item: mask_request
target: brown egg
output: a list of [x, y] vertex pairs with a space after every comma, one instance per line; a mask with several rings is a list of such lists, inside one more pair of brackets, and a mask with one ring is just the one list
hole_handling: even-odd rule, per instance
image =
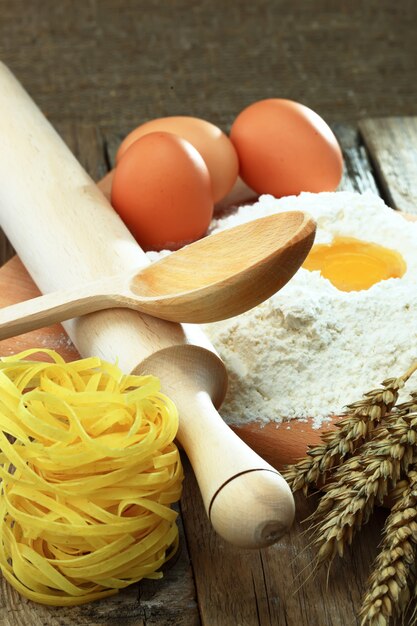
[[176, 249], [203, 236], [208, 228], [213, 212], [213, 204], [209, 174], [206, 164], [197, 150], [187, 141], [173, 134], [164, 132], [154, 132], [142, 137], [133, 143], [124, 153], [117, 164], [114, 175], [111, 193], [111, 201], [113, 206], [144, 250]]
[[237, 151], [240, 164], [240, 175], [246, 184], [260, 194], [267, 193], [278, 197], [298, 194], [303, 191], [316, 192], [336, 190], [341, 178], [343, 169], [343, 159], [341, 150], [334, 134], [321, 117], [304, 105], [286, 99], [266, 99], [250, 105], [238, 115], [232, 126], [230, 137]]
[[202, 119], [185, 116], [175, 116], [171, 117], [161, 118], [152, 120], [143, 124], [134, 130], [125, 138], [120, 146], [116, 156], [117, 163], [125, 151], [134, 141], [151, 132], [160, 131], [169, 132], [177, 135], [190, 142], [198, 151], [204, 159], [210, 174], [213, 198], [215, 203], [227, 195], [236, 182], [239, 168], [237, 155], [233, 145], [227, 136], [216, 126]]

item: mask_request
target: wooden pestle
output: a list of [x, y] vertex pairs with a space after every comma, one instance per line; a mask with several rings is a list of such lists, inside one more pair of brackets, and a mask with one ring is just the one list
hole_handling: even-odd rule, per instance
[[[223, 421], [217, 411], [225, 395], [227, 380], [225, 367], [198, 326], [167, 322], [129, 310], [113, 309], [76, 318], [63, 325], [82, 357], [94, 355], [112, 362], [118, 361], [122, 371], [156, 375], [161, 379], [162, 389], [177, 405], [180, 416], [178, 440], [187, 453], [197, 478], [207, 513], [216, 531], [227, 540], [239, 546], [256, 548], [272, 544], [291, 526], [294, 514], [294, 503], [289, 487], [279, 473], [242, 442]], [[137, 269], [147, 263], [147, 258], [104, 196], [9, 70], [0, 62], [0, 224], [24, 264], [41, 291], [47, 293], [63, 288], [70, 288], [104, 276]]]

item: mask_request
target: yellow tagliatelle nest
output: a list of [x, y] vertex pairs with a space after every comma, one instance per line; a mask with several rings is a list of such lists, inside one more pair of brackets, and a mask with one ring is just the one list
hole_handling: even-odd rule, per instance
[[43, 350], [53, 362], [26, 361], [37, 349], [2, 359], [0, 369], [0, 570], [9, 583], [24, 596], [36, 602], [53, 605], [75, 605], [105, 597], [143, 578], [158, 578], [163, 576], [158, 570], [176, 549], [178, 541], [177, 514], [168, 506], [180, 497], [183, 474], [178, 450], [174, 443], [178, 425], [178, 416], [174, 404], [159, 391], [159, 380], [151, 376], [124, 375], [117, 366], [92, 358], [66, 363], [55, 351]]

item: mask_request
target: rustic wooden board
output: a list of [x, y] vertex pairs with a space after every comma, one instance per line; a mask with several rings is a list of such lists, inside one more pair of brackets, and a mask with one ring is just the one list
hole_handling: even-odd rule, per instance
[[387, 117], [389, 118], [369, 119], [359, 122], [359, 128], [368, 151], [387, 202], [392, 207], [407, 213], [417, 215], [417, 117]]
[[237, 624], [241, 626], [354, 626], [359, 624], [355, 617], [355, 611], [359, 605], [369, 566], [375, 556], [386, 511], [378, 510], [369, 525], [364, 528], [359, 539], [344, 560], [336, 562], [328, 581], [326, 571], [313, 572], [314, 551], [309, 545], [308, 526], [304, 521], [313, 511], [317, 502], [315, 496], [307, 500], [302, 497], [296, 497], [297, 517], [290, 535], [271, 547], [260, 551], [241, 550], [225, 543], [208, 527], [194, 477], [186, 463], [186, 478], [184, 492], [181, 502], [185, 529], [192, 560], [202, 621], [205, 626], [229, 626]]
[[342, 180], [339, 186], [339, 190], [348, 191], [352, 191], [362, 193], [366, 191], [370, 191], [378, 195], [380, 194], [378, 186], [373, 173], [371, 163], [358, 129], [355, 125], [344, 123], [335, 123], [332, 128], [342, 148], [344, 161], [344, 170]]
[[[125, 623], [129, 626], [154, 626], [167, 624], [217, 626], [237, 624], [244, 626], [321, 626], [329, 624], [337, 626], [351, 626], [359, 623], [355, 617], [371, 560], [375, 554], [385, 513], [380, 510], [355, 543], [355, 547], [343, 562], [336, 562], [328, 583], [325, 571], [313, 576], [312, 567], [314, 555], [302, 520], [315, 508], [315, 498], [297, 498], [297, 521], [289, 537], [268, 549], [260, 551], [240, 550], [227, 544], [214, 533], [207, 519], [195, 479], [188, 463], [184, 458], [185, 474], [184, 492], [180, 505], [184, 527], [181, 544], [182, 548], [177, 561], [168, 566], [165, 579], [159, 582], [145, 581], [108, 600], [69, 610], [43, 607], [24, 601], [3, 581], [0, 585], [0, 626], [42, 626], [90, 626]], [[90, 126], [71, 125], [60, 128], [70, 146], [95, 178], [100, 178], [112, 161], [111, 153], [116, 142], [110, 134], [103, 137]], [[336, 125], [335, 130], [344, 149], [346, 169], [341, 188], [362, 191], [366, 189], [379, 190], [358, 131], [348, 125]], [[68, 359], [76, 358], [76, 352], [59, 325], [0, 343], [0, 350], [4, 355], [31, 346], [48, 346], [57, 349]], [[19, 299], [25, 299], [38, 293], [16, 257], [0, 270], [0, 304], [5, 305]], [[272, 461], [277, 458], [275, 425], [263, 429], [251, 424], [241, 435]], [[318, 436], [308, 425], [302, 425], [304, 445]], [[286, 430], [280, 433], [292, 443], [293, 434]], [[104, 146], [109, 153], [103, 160]]]

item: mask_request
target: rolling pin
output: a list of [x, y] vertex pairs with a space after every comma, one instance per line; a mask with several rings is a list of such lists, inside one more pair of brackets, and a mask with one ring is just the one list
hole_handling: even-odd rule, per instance
[[[83, 316], [66, 322], [63, 326], [82, 357], [93, 356], [118, 364], [125, 373], [152, 374], [160, 378], [162, 391], [174, 401], [179, 411], [179, 427], [177, 438], [189, 458], [198, 482], [206, 511], [214, 528], [225, 540], [242, 547], [257, 548], [271, 545], [290, 528], [294, 515], [294, 502], [289, 487], [280, 474], [240, 440], [217, 413], [226, 393], [227, 377], [224, 365], [198, 326], [166, 322], [134, 311], [112, 309]], [[29, 96], [7, 68], [0, 62], [0, 225], [41, 292], [48, 293], [64, 287], [70, 288], [105, 276], [138, 269], [148, 263], [147, 257], [109, 203]]]

